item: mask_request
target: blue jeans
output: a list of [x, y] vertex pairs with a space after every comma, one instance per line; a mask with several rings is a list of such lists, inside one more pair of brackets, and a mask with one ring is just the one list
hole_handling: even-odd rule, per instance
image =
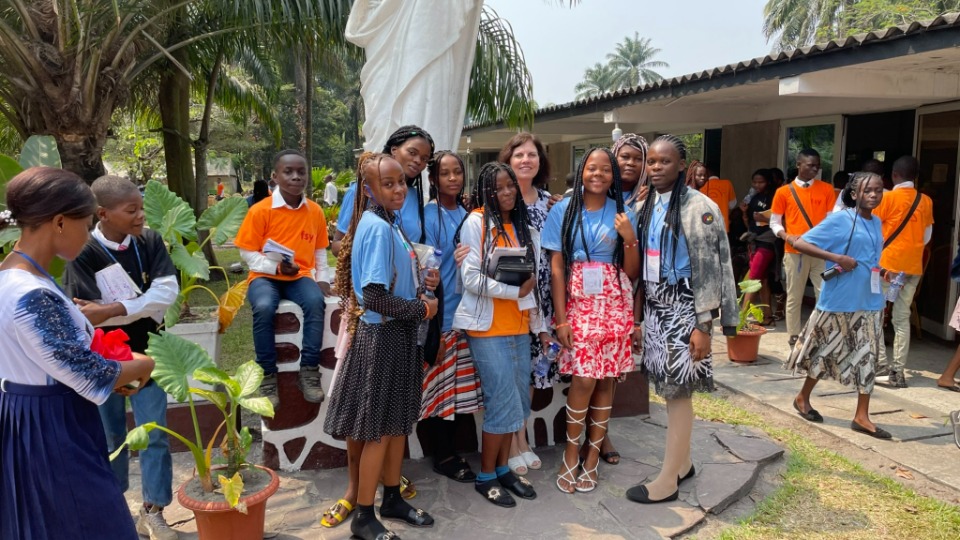
[[[155, 429], [150, 432], [148, 447], [139, 453], [142, 482], [142, 502], [167, 507], [172, 501], [172, 462], [169, 447], [168, 436], [162, 431]], [[167, 395], [152, 379], [147, 385], [130, 398], [136, 426], [155, 421], [160, 426], [166, 426]], [[127, 435], [125, 397], [112, 392], [106, 402], [98, 407], [106, 438], [108, 450], [111, 453], [123, 443]], [[128, 490], [129, 453], [126, 449], [111, 462], [111, 467], [123, 491]]]
[[521, 428], [525, 419], [530, 413], [531, 406], [530, 389], [530, 334], [512, 336], [484, 337], [467, 337], [473, 359], [479, 372], [484, 402], [484, 417], [482, 431], [492, 434], [502, 434], [516, 432]]
[[304, 311], [303, 336], [300, 365], [314, 367], [319, 365], [323, 331], [325, 303], [323, 294], [316, 282], [310, 278], [306, 277], [291, 281], [282, 281], [259, 276], [250, 283], [247, 294], [253, 313], [253, 338], [257, 362], [267, 375], [278, 372], [275, 343], [274, 320], [280, 300], [285, 299], [294, 302]]

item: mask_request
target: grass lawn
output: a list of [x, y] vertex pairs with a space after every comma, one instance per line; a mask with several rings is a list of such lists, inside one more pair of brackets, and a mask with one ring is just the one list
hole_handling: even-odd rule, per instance
[[[787, 465], [781, 486], [770, 496], [759, 504], [755, 512], [736, 525], [723, 530], [719, 537], [723, 540], [771, 540], [787, 538], [818, 539], [957, 539], [960, 529], [960, 508], [933, 498], [921, 496], [891, 479], [869, 471], [849, 459], [817, 446], [790, 429], [775, 427], [758, 415], [738, 407], [723, 398], [707, 394], [695, 394], [694, 401], [695, 414], [702, 419], [757, 427], [787, 447]], [[659, 401], [655, 395], [650, 400]]]

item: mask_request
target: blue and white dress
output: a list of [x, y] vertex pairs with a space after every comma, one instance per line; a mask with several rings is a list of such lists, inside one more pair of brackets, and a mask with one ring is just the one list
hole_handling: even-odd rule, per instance
[[90, 350], [93, 329], [81, 313], [50, 280], [18, 269], [0, 270], [0, 381], [0, 538], [41, 540], [94, 539], [138, 539], [129, 510], [117, 481], [109, 465], [104, 431], [97, 408], [113, 391], [120, 373], [120, 363], [106, 359]]

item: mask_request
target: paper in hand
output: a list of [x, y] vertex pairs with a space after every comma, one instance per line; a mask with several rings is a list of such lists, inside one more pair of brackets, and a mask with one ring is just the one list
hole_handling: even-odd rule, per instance
[[295, 252], [289, 248], [271, 239], [268, 238], [262, 249], [263, 254], [271, 259], [279, 262], [280, 261], [292, 262], [294, 259]]
[[143, 293], [118, 262], [111, 265], [95, 273], [95, 278], [97, 286], [101, 294], [100, 302], [106, 304], [132, 299], [137, 297]]

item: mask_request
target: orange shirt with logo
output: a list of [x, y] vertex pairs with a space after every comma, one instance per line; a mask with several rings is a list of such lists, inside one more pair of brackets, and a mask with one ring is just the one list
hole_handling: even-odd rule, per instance
[[[517, 300], [497, 298], [492, 298], [493, 304], [493, 314], [491, 326], [487, 331], [467, 331], [468, 335], [475, 337], [491, 337], [520, 335], [529, 333], [529, 313], [525, 310], [521, 311]], [[506, 238], [501, 236], [497, 240], [497, 247], [514, 247], [518, 244], [514, 242], [508, 243]], [[505, 224], [504, 228], [511, 240], [517, 238], [513, 225]]]
[[272, 209], [273, 197], [268, 197], [253, 205], [249, 210], [234, 241], [237, 248], [249, 251], [262, 251], [264, 244], [270, 239], [294, 251], [294, 262], [301, 267], [297, 275], [291, 276], [266, 274], [251, 271], [248, 277], [248, 282], [259, 277], [268, 277], [278, 280], [290, 281], [305, 277], [312, 277], [312, 271], [316, 265], [316, 250], [328, 248], [329, 242], [326, 223], [321, 207], [309, 199], [296, 210], [285, 206]]
[[700, 191], [706, 195], [720, 208], [726, 232], [729, 232], [729, 213], [731, 209], [730, 202], [737, 202], [737, 199], [734, 188], [730, 180], [722, 179], [709, 179], [703, 186]]
[[[779, 188], [774, 196], [770, 213], [782, 215], [784, 228], [789, 235], [801, 235], [810, 230], [790, 190], [790, 186], [793, 186], [813, 226], [819, 224], [832, 209], [836, 201], [836, 194], [832, 185], [816, 179], [809, 187], [804, 188], [792, 182]], [[799, 253], [787, 243], [784, 248], [786, 253]]]
[[[897, 272], [904, 272], [909, 275], [921, 275], [923, 271], [922, 264], [922, 256], [925, 245], [924, 240], [925, 230], [934, 223], [931, 198], [921, 194], [921, 200], [907, 224], [893, 242], [883, 250], [880, 261], [881, 267]], [[916, 188], [896, 188], [884, 194], [880, 204], [872, 213], [882, 220], [882, 231], [884, 239], [889, 238], [902, 222], [914, 202], [917, 192]]]

